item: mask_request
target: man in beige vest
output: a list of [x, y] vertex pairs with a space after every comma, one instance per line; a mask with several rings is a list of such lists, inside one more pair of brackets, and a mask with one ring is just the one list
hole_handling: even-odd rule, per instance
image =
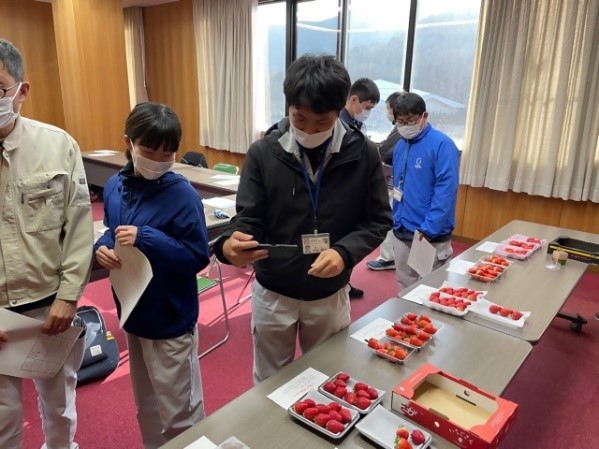
[[[0, 181], [0, 307], [44, 321], [43, 332], [49, 335], [58, 335], [71, 327], [77, 308], [77, 303], [88, 280], [92, 253], [93, 233], [89, 194], [79, 148], [71, 136], [59, 128], [22, 117], [19, 113], [22, 103], [28, 96], [30, 85], [23, 77], [23, 60], [18, 50], [8, 41], [0, 38], [0, 147], [2, 151]], [[73, 441], [76, 428], [75, 388], [84, 348], [84, 339], [80, 337], [57, 375], [50, 379], [35, 379], [45, 440], [42, 449], [77, 449], [78, 445]], [[0, 449], [21, 449], [23, 417], [21, 397], [22, 383], [20, 378], [0, 374]], [[0, 330], [0, 351], [11, 345], [11, 332]]]

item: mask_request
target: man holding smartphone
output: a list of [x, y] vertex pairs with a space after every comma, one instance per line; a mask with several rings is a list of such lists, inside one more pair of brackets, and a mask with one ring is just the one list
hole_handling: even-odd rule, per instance
[[[260, 382], [293, 360], [297, 336], [303, 353], [350, 324], [349, 279], [353, 267], [380, 245], [392, 224], [386, 184], [375, 144], [339, 120], [339, 115], [346, 103], [351, 83], [346, 68], [331, 56], [304, 55], [289, 66], [284, 83], [284, 91], [290, 114], [267, 131], [264, 137], [249, 148], [241, 176], [236, 205], [237, 213], [215, 247], [218, 260], [238, 266], [254, 265], [256, 276], [252, 293], [252, 329], [254, 348], [254, 383]], [[268, 249], [255, 249], [260, 243], [298, 245], [287, 257], [271, 257]]]

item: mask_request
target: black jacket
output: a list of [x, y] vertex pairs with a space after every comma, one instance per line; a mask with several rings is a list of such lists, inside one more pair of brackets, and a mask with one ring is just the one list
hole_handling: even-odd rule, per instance
[[396, 146], [401, 137], [395, 125], [393, 128], [389, 134], [386, 139], [379, 144], [379, 150], [381, 157], [382, 161], [387, 164], [392, 165], [393, 163], [393, 153]]
[[318, 255], [302, 255], [301, 235], [313, 233], [313, 212], [301, 165], [294, 155], [284, 150], [277, 140], [289, 130], [289, 122], [286, 118], [267, 131], [265, 137], [251, 145], [246, 156], [237, 195], [237, 213], [215, 247], [218, 260], [228, 263], [222, 252], [223, 242], [236, 230], [253, 235], [260, 243], [297, 244], [300, 250], [290, 259], [268, 258], [254, 263], [256, 278], [262, 286], [279, 294], [303, 300], [321, 299], [332, 294], [348, 283], [352, 268], [381, 244], [392, 224], [388, 195], [379, 155], [374, 145], [357, 130], [347, 127], [339, 153], [333, 153], [323, 172], [318, 207], [319, 232], [330, 232], [331, 246], [339, 252], [345, 263], [345, 270], [336, 277], [324, 279], [308, 275], [308, 269]]

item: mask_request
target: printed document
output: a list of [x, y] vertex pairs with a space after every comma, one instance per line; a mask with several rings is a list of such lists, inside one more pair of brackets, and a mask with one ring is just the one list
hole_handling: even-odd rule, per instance
[[110, 270], [109, 278], [119, 300], [121, 307], [120, 326], [122, 327], [137, 304], [141, 296], [147, 287], [153, 276], [152, 268], [148, 259], [139, 249], [131, 246], [122, 246], [117, 243], [114, 250], [121, 262], [121, 268]]
[[53, 336], [42, 334], [43, 321], [39, 320], [5, 309], [0, 309], [0, 328], [7, 334], [8, 340], [0, 350], [0, 374], [23, 378], [41, 379], [54, 377], [64, 364], [67, 357], [82, 331], [82, 327], [71, 327], [63, 333]]
[[413, 269], [422, 277], [423, 277], [432, 272], [433, 267], [436, 256], [436, 250], [434, 246], [423, 237], [420, 239], [420, 233], [416, 232], [414, 236], [410, 252], [408, 258], [407, 264]]

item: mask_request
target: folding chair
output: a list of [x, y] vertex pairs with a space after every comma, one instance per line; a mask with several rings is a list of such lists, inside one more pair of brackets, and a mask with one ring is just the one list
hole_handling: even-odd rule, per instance
[[208, 168], [206, 157], [203, 153], [191, 151], [185, 153], [180, 161], [181, 163], [189, 165], [202, 167], [204, 168]]
[[[230, 332], [230, 326], [226, 301], [220, 264], [213, 252], [213, 246], [216, 241], [216, 238], [209, 243], [210, 252], [212, 256], [212, 260], [204, 272], [197, 274], [197, 288], [199, 300], [201, 298], [201, 294], [217, 286], [219, 287], [223, 311], [223, 314], [225, 326], [225, 334], [223, 338], [206, 350], [199, 354], [198, 360], [222, 345], [228, 340]], [[215, 268], [216, 276], [213, 276], [212, 272]]]

